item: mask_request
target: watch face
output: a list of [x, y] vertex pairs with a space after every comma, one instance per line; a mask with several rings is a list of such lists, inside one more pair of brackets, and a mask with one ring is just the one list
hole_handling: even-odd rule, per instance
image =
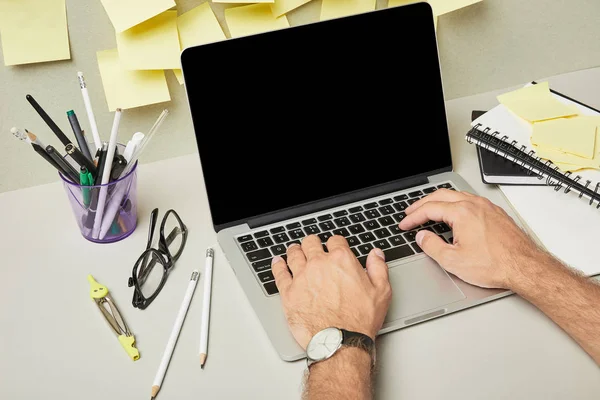
[[338, 328], [327, 328], [317, 333], [313, 338], [312, 338], [307, 347], [307, 355], [311, 360], [320, 361], [328, 358], [335, 353], [336, 350], [341, 346], [343, 338], [342, 333]]

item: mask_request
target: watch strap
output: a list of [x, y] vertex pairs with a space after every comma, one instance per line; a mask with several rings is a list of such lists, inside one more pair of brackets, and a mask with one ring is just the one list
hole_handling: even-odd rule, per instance
[[374, 366], [376, 359], [375, 344], [372, 338], [367, 335], [357, 332], [349, 331], [344, 329], [340, 329], [342, 333], [342, 345], [359, 348], [364, 350], [370, 355], [372, 362], [372, 366]]

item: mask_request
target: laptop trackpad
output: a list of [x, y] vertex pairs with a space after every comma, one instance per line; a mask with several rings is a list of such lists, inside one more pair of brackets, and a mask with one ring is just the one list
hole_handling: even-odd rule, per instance
[[420, 260], [394, 266], [394, 262], [390, 263], [389, 274], [393, 292], [391, 305], [384, 322], [389, 322], [405, 317], [426, 312], [463, 299], [465, 296], [443, 269], [434, 261], [428, 257]]

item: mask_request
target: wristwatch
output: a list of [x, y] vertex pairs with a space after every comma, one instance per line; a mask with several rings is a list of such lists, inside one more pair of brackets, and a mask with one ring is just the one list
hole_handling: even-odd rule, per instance
[[307, 365], [308, 367], [317, 362], [325, 360], [333, 356], [343, 345], [347, 346], [360, 348], [366, 351], [371, 357], [372, 367], [374, 366], [376, 354], [374, 342], [370, 337], [364, 334], [350, 331], [334, 327], [330, 327], [322, 330], [314, 335], [308, 344], [306, 352], [307, 354]]

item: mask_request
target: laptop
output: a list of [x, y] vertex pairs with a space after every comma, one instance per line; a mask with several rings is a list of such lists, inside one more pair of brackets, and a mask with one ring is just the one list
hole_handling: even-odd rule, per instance
[[452, 230], [443, 223], [429, 222], [407, 233], [397, 227], [410, 204], [440, 188], [475, 192], [453, 169], [432, 9], [427, 3], [416, 3], [188, 48], [183, 51], [181, 61], [212, 221], [221, 247], [242, 288], [280, 358], [290, 361], [306, 357], [288, 330], [270, 265], [273, 255], [285, 255], [287, 246], [313, 233], [320, 237], [324, 245], [331, 235], [344, 235], [362, 266], [369, 251], [375, 246], [385, 251], [393, 293], [391, 306], [380, 334], [407, 327], [505, 296], [511, 292], [476, 288], [447, 273], [414, 243], [417, 229], [429, 229], [452, 244]]

